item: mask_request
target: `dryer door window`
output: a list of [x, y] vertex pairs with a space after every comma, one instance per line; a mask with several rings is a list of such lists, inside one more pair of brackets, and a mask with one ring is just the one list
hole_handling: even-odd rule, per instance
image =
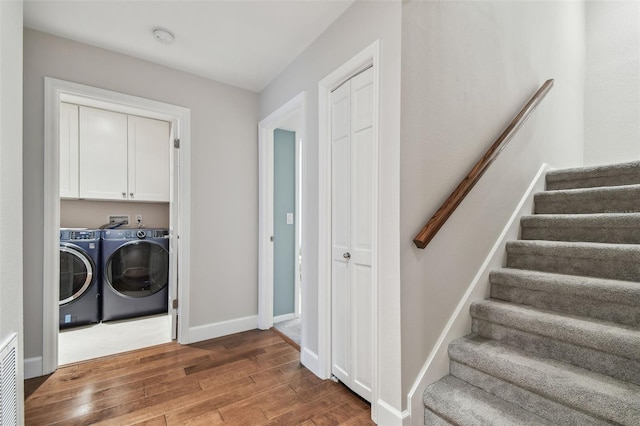
[[111, 287], [120, 294], [135, 298], [145, 297], [158, 292], [168, 285], [169, 255], [168, 251], [157, 243], [146, 241], [136, 241], [124, 245], [114, 252], [106, 264], [106, 278]]
[[66, 246], [60, 246], [60, 296], [59, 305], [64, 305], [73, 301], [81, 297], [90, 285], [92, 281], [94, 268], [92, 263], [88, 256], [77, 250], [72, 247]]

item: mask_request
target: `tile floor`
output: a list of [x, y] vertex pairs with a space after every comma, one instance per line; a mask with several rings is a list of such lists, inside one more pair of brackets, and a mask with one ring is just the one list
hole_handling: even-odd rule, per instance
[[170, 330], [171, 320], [170, 315], [157, 315], [138, 319], [105, 322], [89, 326], [63, 330], [59, 333], [58, 346], [59, 350], [58, 357], [59, 365], [63, 365], [156, 345], [171, 342], [171, 336]]

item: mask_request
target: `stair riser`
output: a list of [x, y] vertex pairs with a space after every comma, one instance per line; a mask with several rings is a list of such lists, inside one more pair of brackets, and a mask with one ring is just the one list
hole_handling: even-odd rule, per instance
[[554, 359], [629, 382], [640, 385], [640, 362], [609, 353], [580, 346], [570, 343], [557, 340], [551, 338], [489, 322], [484, 320], [473, 319], [472, 331], [483, 337], [498, 341], [527, 351], [542, 356]]
[[569, 180], [564, 180], [558, 181], [547, 179], [546, 186], [546, 190], [557, 190], [583, 188], [630, 185], [640, 184], [640, 172], [633, 172], [633, 173], [618, 175], [577, 178]]
[[539, 226], [531, 227], [523, 224], [521, 228], [521, 240], [528, 240], [563, 241], [572, 242], [591, 242], [621, 244], [640, 244], [640, 228], [601, 227], [597, 228], [593, 227], [571, 227], [555, 226], [543, 227]]
[[514, 385], [455, 361], [451, 359], [450, 366], [450, 373], [454, 376], [509, 402], [519, 406], [543, 418], [558, 424], [569, 426], [600, 426], [610, 424], [605, 421], [571, 409], [563, 405], [550, 400], [538, 394]]
[[632, 191], [628, 194], [623, 193], [612, 196], [608, 194], [588, 196], [576, 195], [570, 195], [556, 196], [556, 194], [546, 193], [541, 193], [534, 196], [535, 214], [583, 214], [606, 213], [636, 213], [640, 212], [640, 191]]
[[453, 424], [446, 421], [437, 415], [427, 408], [425, 410], [424, 422], [425, 425], [434, 426], [449, 426], [453, 425]]
[[640, 326], [640, 306], [631, 306], [615, 303], [600, 301], [595, 301], [591, 298], [578, 296], [570, 294], [558, 294], [526, 289], [493, 283], [491, 283], [491, 298], [521, 304], [551, 311], [576, 315], [638, 327]]
[[634, 160], [633, 162], [596, 166], [550, 171], [546, 176], [547, 190], [610, 186], [619, 186], [640, 184], [640, 162]]
[[507, 266], [512, 268], [581, 276], [585, 276], [630, 281], [640, 281], [640, 263], [623, 260], [618, 260], [613, 256], [606, 258], [596, 258], [568, 256], [563, 256], [550, 251], [548, 254], [542, 253], [534, 253], [530, 254], [522, 253], [508, 253]]

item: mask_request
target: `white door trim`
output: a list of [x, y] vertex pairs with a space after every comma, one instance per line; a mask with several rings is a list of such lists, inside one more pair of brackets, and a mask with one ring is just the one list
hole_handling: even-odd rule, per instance
[[373, 243], [374, 251], [372, 270], [373, 280], [373, 288], [372, 295], [374, 307], [373, 312], [373, 352], [372, 419], [377, 419], [378, 383], [378, 284], [378, 238], [379, 228], [378, 217], [378, 194], [379, 186], [377, 181], [379, 165], [377, 156], [379, 143], [379, 58], [380, 44], [377, 40], [318, 83], [319, 95], [319, 138], [318, 142], [319, 180], [319, 202], [318, 293], [318, 343], [319, 375], [322, 379], [331, 377], [331, 237], [331, 187], [331, 92], [355, 75], [369, 67], [373, 67], [373, 102], [374, 106], [373, 125], [375, 147], [374, 188], [374, 204], [377, 208], [374, 212], [373, 222], [376, 230]]
[[[305, 107], [306, 97], [305, 92], [301, 92], [258, 123], [259, 139], [259, 252], [259, 272], [258, 281], [259, 287], [258, 328], [265, 330], [273, 327], [273, 245], [270, 239], [273, 234], [273, 142], [273, 132], [289, 117], [298, 111], [302, 111], [301, 117], [305, 117]], [[301, 130], [296, 133], [296, 148], [300, 139], [305, 140], [305, 126], [303, 122]], [[296, 231], [296, 253], [297, 255], [301, 236]], [[296, 218], [302, 221], [302, 211], [296, 211]], [[303, 326], [301, 340], [305, 341], [304, 330]], [[296, 265], [296, 283], [298, 279], [298, 269]], [[302, 188], [304, 188], [304, 175], [302, 177]], [[297, 259], [294, 264], [298, 265]], [[296, 201], [296, 206], [300, 205]], [[296, 155], [296, 164], [298, 159]]]
[[[187, 343], [189, 326], [190, 242], [190, 109], [182, 107], [53, 78], [45, 77], [44, 158], [44, 219], [43, 286], [43, 349], [42, 374], [48, 374], [56, 370], [58, 365], [59, 283], [59, 237], [58, 233], [60, 222], [59, 181], [59, 106], [62, 99], [70, 103], [79, 98], [95, 107], [118, 105], [119, 112], [140, 114], [143, 110], [145, 116], [172, 121], [174, 130], [174, 136], [181, 140], [179, 163], [173, 166], [178, 173], [179, 198], [177, 218], [173, 218], [171, 226], [175, 233], [172, 238], [179, 236], [177, 247], [180, 257], [177, 274], [179, 280], [178, 293], [180, 304], [178, 311], [179, 316], [178, 343]], [[175, 191], [171, 195], [171, 201], [174, 202]]]

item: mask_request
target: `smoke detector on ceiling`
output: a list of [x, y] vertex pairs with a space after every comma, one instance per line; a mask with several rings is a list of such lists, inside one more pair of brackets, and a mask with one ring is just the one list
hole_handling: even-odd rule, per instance
[[163, 28], [154, 28], [153, 31], [153, 35], [156, 40], [164, 44], [171, 44], [174, 42], [175, 38], [173, 34], [168, 30]]

